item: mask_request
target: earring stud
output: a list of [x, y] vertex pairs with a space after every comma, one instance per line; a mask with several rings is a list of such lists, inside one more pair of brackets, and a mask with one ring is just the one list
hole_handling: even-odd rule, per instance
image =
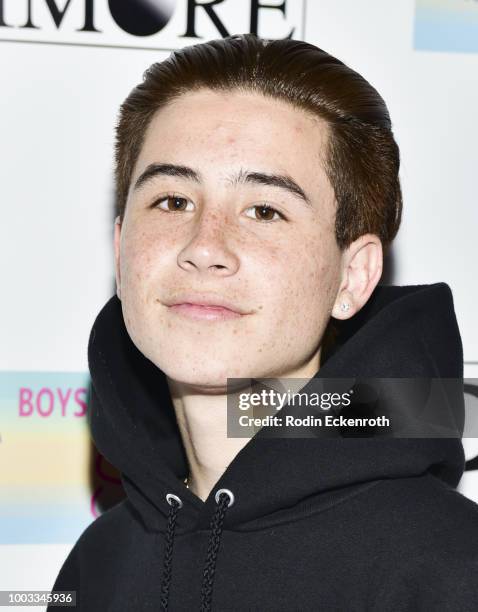
[[341, 310], [346, 312], [347, 311], [349, 310], [350, 306], [350, 304], [345, 302], [341, 304]]

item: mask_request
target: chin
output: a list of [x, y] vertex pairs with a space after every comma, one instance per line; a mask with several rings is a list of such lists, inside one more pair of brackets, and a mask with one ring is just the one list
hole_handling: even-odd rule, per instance
[[220, 393], [224, 394], [228, 389], [228, 378], [244, 378], [249, 379], [251, 376], [251, 372], [239, 367], [237, 361], [232, 362], [229, 368], [224, 360], [220, 361], [212, 360], [206, 357], [199, 359], [195, 363], [187, 362], [187, 360], [176, 359], [172, 360], [166, 358], [153, 360], [169, 379], [181, 384], [189, 386], [199, 391], [203, 391], [209, 393]]
[[165, 372], [169, 379], [177, 383], [188, 387], [192, 390], [199, 393], [218, 394], [224, 394], [228, 391], [227, 384], [227, 376], [225, 376], [216, 372], [207, 371], [203, 372], [186, 372], [182, 369], [178, 369], [178, 371], [172, 370], [171, 373]]

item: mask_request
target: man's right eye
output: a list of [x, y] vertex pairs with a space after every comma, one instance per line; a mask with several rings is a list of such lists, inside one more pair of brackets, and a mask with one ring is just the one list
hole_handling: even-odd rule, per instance
[[187, 203], [193, 204], [186, 198], [173, 194], [168, 194], [154, 202], [154, 207], [166, 211], [170, 212], [174, 212], [178, 211], [180, 212], [186, 210]]

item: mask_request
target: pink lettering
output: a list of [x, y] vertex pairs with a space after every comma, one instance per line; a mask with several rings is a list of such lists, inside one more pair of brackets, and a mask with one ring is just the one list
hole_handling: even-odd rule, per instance
[[71, 388], [69, 388], [65, 398], [64, 396], [63, 396], [61, 388], [57, 388], [57, 392], [60, 400], [62, 416], [66, 416], [66, 406], [68, 402], [68, 400], [71, 394]]
[[73, 415], [77, 417], [86, 415], [87, 407], [86, 401], [84, 401], [78, 396], [83, 393], [86, 397], [87, 392], [87, 388], [79, 388], [75, 391], [74, 398], [76, 402], [76, 403], [82, 407], [82, 411], [80, 412], [75, 412]]
[[[41, 417], [45, 417], [49, 416], [53, 412], [54, 404], [54, 395], [50, 389], [43, 387], [38, 393], [36, 400], [36, 404], [37, 410]], [[46, 412], [42, 408], [42, 398], [45, 394], [49, 400], [49, 408]]]
[[[36, 414], [43, 418], [48, 417], [61, 412], [62, 417], [70, 416], [79, 417], [85, 416], [87, 412], [87, 388], [56, 388], [56, 389], [44, 387], [38, 391], [25, 387], [19, 387], [18, 416], [32, 416]], [[77, 406], [77, 410], [67, 409], [73, 400]]]
[[[20, 387], [19, 408], [19, 416], [29, 416], [33, 413], [33, 409], [32, 398], [33, 394], [31, 389]], [[29, 408], [27, 410], [25, 406]]]

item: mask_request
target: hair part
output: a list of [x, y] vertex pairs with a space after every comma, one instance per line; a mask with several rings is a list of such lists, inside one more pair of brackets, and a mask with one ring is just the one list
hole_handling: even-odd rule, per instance
[[121, 106], [116, 127], [115, 156], [115, 180], [117, 213], [123, 220], [134, 167], [143, 145], [147, 129], [155, 113], [185, 93], [201, 89], [256, 92], [273, 99], [283, 100], [326, 121], [329, 134], [323, 161], [326, 173], [334, 190], [336, 202], [335, 236], [338, 246], [342, 251], [363, 234], [370, 233], [379, 236], [385, 253], [399, 229], [402, 211], [402, 196], [399, 177], [400, 156], [398, 146], [394, 138], [389, 113], [383, 98], [362, 76], [328, 53], [307, 42], [289, 39], [273, 40], [260, 38], [252, 34], [242, 34], [190, 46], [174, 51], [166, 60], [152, 64], [143, 74], [143, 81], [133, 89]]

